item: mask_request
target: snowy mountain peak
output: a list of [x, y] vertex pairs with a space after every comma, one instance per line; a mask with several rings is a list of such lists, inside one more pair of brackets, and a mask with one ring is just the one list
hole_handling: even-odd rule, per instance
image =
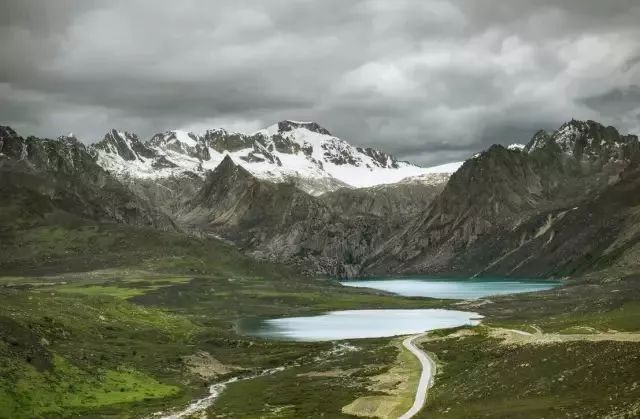
[[274, 182], [293, 182], [308, 193], [317, 194], [347, 186], [364, 187], [398, 182], [408, 177], [429, 174], [430, 170], [397, 160], [393, 156], [372, 148], [354, 147], [346, 141], [334, 136], [326, 129], [316, 123], [285, 120], [252, 134], [233, 133], [222, 129], [207, 130], [201, 137], [189, 132], [173, 130], [157, 134], [143, 144], [134, 134], [113, 130], [93, 146], [93, 151], [102, 167], [117, 175], [137, 178], [162, 178], [194, 173], [204, 178], [206, 171], [215, 169], [227, 156], [235, 163], [256, 177]]

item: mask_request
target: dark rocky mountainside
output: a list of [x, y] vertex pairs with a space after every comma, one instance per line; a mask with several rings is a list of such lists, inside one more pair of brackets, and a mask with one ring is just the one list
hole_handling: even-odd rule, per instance
[[636, 272], [640, 258], [640, 170], [635, 164], [622, 172], [620, 181], [606, 188], [593, 199], [586, 199], [577, 204], [540, 213], [508, 231], [504, 231], [492, 238], [486, 237], [470, 246], [453, 262], [458, 265], [479, 267], [480, 262], [492, 261], [481, 269], [477, 273], [510, 276], [514, 275], [526, 277], [579, 275], [606, 268], [610, 273], [609, 278], [619, 278]]
[[402, 221], [422, 213], [428, 206], [443, 190], [449, 177], [448, 173], [443, 175], [439, 178], [431, 178], [432, 182], [408, 181], [393, 184], [354, 189], [350, 188], [341, 188], [335, 191], [326, 193], [318, 198], [334, 211], [344, 216], [351, 216], [368, 215], [382, 218], [388, 220], [395, 220]]
[[[500, 146], [494, 146], [466, 162], [451, 178], [444, 190], [422, 215], [412, 220], [408, 225], [374, 253], [366, 269], [372, 272], [396, 271], [405, 272], [425, 272], [455, 274], [489, 274], [496, 273], [527, 276], [539, 276], [564, 274], [575, 259], [558, 256], [558, 260], [552, 264], [546, 259], [536, 257], [533, 247], [542, 245], [541, 240], [546, 233], [555, 234], [550, 225], [556, 223], [561, 224], [583, 213], [570, 211], [597, 200], [601, 194], [611, 190], [638, 160], [638, 138], [634, 136], [622, 136], [613, 128], [592, 122], [571, 121], [550, 135], [538, 132], [523, 151], [508, 150]], [[588, 251], [592, 243], [585, 239], [584, 243], [573, 242], [574, 250], [573, 255]], [[544, 239], [550, 241], [545, 246], [553, 247], [553, 239], [547, 235]], [[593, 227], [592, 223], [583, 225], [585, 231]], [[589, 217], [581, 219], [584, 224]]]
[[3, 218], [13, 216], [16, 220], [33, 221], [55, 212], [64, 213], [90, 220], [116, 222], [166, 229], [174, 229], [175, 225], [169, 217], [151, 206], [144, 200], [137, 196], [98, 165], [82, 143], [72, 137], [61, 137], [55, 140], [30, 137], [25, 139], [17, 135], [10, 127], [0, 127], [0, 194], [2, 198]]
[[366, 258], [372, 248], [381, 243], [397, 225], [384, 218], [370, 214], [344, 215], [332, 208], [323, 200], [305, 193], [292, 184], [267, 182], [256, 178], [243, 168], [235, 163], [227, 156], [218, 167], [208, 175], [204, 185], [194, 198], [188, 202], [187, 210], [178, 215], [177, 220], [191, 230], [208, 232], [231, 240], [259, 258], [298, 264], [309, 273], [345, 276], [352, 276], [359, 273], [362, 261]]

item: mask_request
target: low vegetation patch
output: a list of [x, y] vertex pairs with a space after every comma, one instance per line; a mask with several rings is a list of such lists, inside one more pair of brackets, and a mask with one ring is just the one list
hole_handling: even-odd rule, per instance
[[87, 370], [80, 369], [56, 354], [53, 359], [53, 365], [49, 370], [41, 371], [25, 362], [14, 361], [3, 366], [3, 379], [0, 383], [0, 417], [13, 418], [29, 418], [59, 416], [66, 417], [107, 406], [168, 397], [175, 395], [181, 390], [177, 387], [163, 384], [141, 372], [130, 368]]
[[420, 417], [439, 418], [468, 418], [489, 416], [499, 418], [528, 417], [603, 417], [609, 415], [618, 417], [633, 417], [639, 414], [637, 402], [640, 396], [640, 343], [603, 341], [599, 342], [579, 341], [564, 342], [541, 345], [503, 345], [499, 339], [490, 336], [487, 330], [480, 329], [476, 334], [459, 336], [454, 333], [448, 338], [429, 340], [422, 343], [423, 349], [435, 353], [441, 366], [436, 379], [436, 384], [430, 391], [427, 407]]
[[396, 418], [408, 410], [413, 403], [422, 368], [420, 363], [416, 357], [403, 347], [402, 338], [393, 340], [392, 346], [398, 351], [397, 357], [388, 370], [381, 374], [371, 377], [369, 388], [374, 395], [367, 395], [360, 397], [342, 408], [342, 412], [356, 416], [384, 418]]

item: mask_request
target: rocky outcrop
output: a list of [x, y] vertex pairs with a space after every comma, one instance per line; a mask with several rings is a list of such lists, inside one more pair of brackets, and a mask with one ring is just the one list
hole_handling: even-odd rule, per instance
[[358, 147], [357, 150], [362, 153], [372, 158], [375, 163], [380, 167], [393, 168], [399, 168], [399, 162], [391, 156], [385, 153], [375, 149], [369, 148], [362, 148]]
[[209, 130], [203, 135], [204, 144], [209, 147], [220, 153], [227, 151], [229, 152], [233, 152], [245, 149], [252, 148], [256, 139], [239, 133], [230, 133], [221, 129]]

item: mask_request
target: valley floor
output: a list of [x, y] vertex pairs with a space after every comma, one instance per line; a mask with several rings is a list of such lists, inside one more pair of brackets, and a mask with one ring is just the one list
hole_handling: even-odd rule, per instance
[[[413, 405], [421, 364], [402, 344], [401, 337], [313, 343], [270, 341], [240, 335], [237, 330], [238, 321], [249, 316], [289, 316], [343, 309], [454, 307], [486, 314], [482, 327], [433, 331], [417, 342], [437, 363], [437, 374], [426, 405], [416, 417], [633, 417], [640, 414], [640, 306], [635, 278], [604, 284], [574, 283], [553, 291], [469, 302], [397, 297], [366, 290], [342, 287], [334, 281], [303, 278], [283, 267], [248, 260], [234, 248], [213, 240], [186, 239], [181, 235], [111, 226], [31, 229], [28, 234], [5, 235], [0, 247], [0, 324], [0, 418], [99, 417], [153, 417], [154, 413], [176, 413], [207, 394], [212, 384], [277, 368], [276, 372], [229, 384], [203, 413], [210, 417], [277, 418], [324, 417], [398, 417]], [[86, 243], [99, 243], [91, 253], [83, 253]]]

